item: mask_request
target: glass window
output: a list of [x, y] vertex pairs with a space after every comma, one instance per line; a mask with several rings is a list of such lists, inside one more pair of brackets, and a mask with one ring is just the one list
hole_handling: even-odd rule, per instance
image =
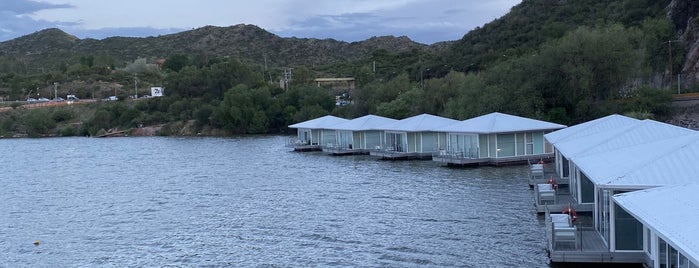
[[689, 268], [689, 262], [687, 258], [687, 257], [680, 253], [679, 254], [679, 267], [682, 268]]
[[488, 137], [488, 141], [489, 153], [490, 157], [496, 157], [498, 156], [497, 153], [496, 135], [489, 135]]
[[615, 219], [614, 217], [615, 224], [615, 228], [616, 250], [643, 250], [643, 225], [625, 210], [619, 206], [615, 204]]
[[515, 156], [515, 134], [498, 134], [497, 137], [497, 156], [500, 157], [508, 157]]
[[668, 263], [667, 258], [667, 246], [666, 242], [662, 239], [658, 237], [659, 243], [658, 242], [659, 261], [659, 268], [667, 268]]
[[587, 177], [584, 173], [580, 172], [581, 182], [581, 199], [582, 203], [593, 203], [594, 201], [594, 185]]
[[646, 243], [645, 248], [646, 248], [646, 252], [650, 254], [652, 253], [651, 250], [651, 233], [650, 229], [646, 228], [645, 229], [645, 239]]
[[668, 245], [669, 249], [669, 253], [668, 256], [669, 260], [668, 261], [670, 265], [670, 267], [678, 267], [678, 254], [677, 250], [673, 248], [674, 247]]
[[562, 156], [561, 155], [562, 161], [563, 178], [564, 177], [569, 177], [570, 175], [570, 171], [569, 173], [570, 168], [569, 161], [566, 157]]
[[517, 134], [516, 135], [516, 146], [517, 144], [516, 152], [517, 150], [517, 155], [520, 156], [525, 154], [525, 137], [526, 133], [519, 133]]
[[479, 148], [480, 156], [481, 158], [485, 158], [489, 157], [488, 152], [488, 136], [486, 135], [479, 135]]

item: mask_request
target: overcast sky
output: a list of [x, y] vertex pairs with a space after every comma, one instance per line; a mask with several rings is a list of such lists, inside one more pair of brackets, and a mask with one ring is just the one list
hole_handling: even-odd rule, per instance
[[350, 42], [364, 40], [373, 36], [407, 36], [415, 41], [427, 44], [442, 41], [457, 40], [469, 31], [504, 15], [522, 0], [255, 0], [243, 1], [221, 0], [55, 0], [0, 0], [0, 42], [48, 28], [59, 28], [80, 38], [103, 38], [113, 36], [145, 37], [179, 32], [209, 25], [220, 26], [229, 26], [242, 23], [256, 25], [282, 37], [317, 38], [321, 39], [330, 38]]

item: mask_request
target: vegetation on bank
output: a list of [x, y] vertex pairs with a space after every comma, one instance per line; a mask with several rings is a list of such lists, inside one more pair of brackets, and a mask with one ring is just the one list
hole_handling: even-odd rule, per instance
[[[12, 135], [45, 136], [98, 135], [112, 129], [128, 129], [146, 126], [161, 126], [159, 135], [198, 134], [211, 135], [285, 133], [288, 125], [327, 114], [350, 118], [373, 114], [400, 119], [422, 113], [429, 113], [461, 120], [496, 111], [571, 125], [613, 113], [665, 120], [672, 115], [670, 91], [666, 89], [667, 49], [662, 43], [676, 35], [672, 23], [661, 15], [662, 4], [626, 0], [621, 2], [633, 15], [619, 13], [597, 14], [595, 22], [572, 15], [567, 21], [563, 15], [583, 7], [575, 3], [563, 5], [556, 13], [560, 20], [550, 20], [540, 16], [529, 17], [531, 4], [546, 1], [525, 1], [505, 17], [472, 32], [445, 51], [414, 50], [398, 52], [376, 49], [359, 59], [319, 66], [293, 65], [293, 75], [287, 91], [279, 87], [280, 72], [241, 57], [219, 56], [202, 53], [175, 53], [167, 57], [163, 65], [154, 65], [154, 59], [139, 59], [119, 65], [114, 59], [102, 54], [84, 54], [74, 61], [62, 63], [61, 68], [32, 74], [0, 72], [0, 95], [6, 100], [22, 100], [35, 95], [52, 96], [57, 87], [63, 94], [74, 94], [83, 99], [101, 99], [114, 94], [121, 100], [27, 110], [15, 102], [0, 115], [0, 135], [7, 137]], [[317, 77], [356, 77], [358, 86], [352, 92], [338, 92], [316, 86], [312, 80]], [[164, 86], [166, 97], [131, 100], [132, 92], [143, 96], [149, 86]], [[0, 55], [0, 69], [13, 71], [13, 60]], [[350, 105], [336, 105], [336, 94], [349, 93]], [[524, 28], [515, 32], [510, 25], [518, 21]], [[601, 12], [602, 6], [595, 4], [586, 9]], [[670, 63], [680, 65], [683, 56], [678, 56]]]

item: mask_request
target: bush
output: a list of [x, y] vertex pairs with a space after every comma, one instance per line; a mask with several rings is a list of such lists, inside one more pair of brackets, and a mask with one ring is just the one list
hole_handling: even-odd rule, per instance
[[62, 122], [67, 121], [73, 118], [74, 115], [73, 115], [72, 111], [64, 109], [60, 110], [55, 111], [51, 117], [55, 122]]

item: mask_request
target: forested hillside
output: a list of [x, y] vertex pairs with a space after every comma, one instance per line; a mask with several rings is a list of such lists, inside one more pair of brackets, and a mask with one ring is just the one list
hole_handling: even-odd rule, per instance
[[[93, 135], [115, 127], [123, 129], [145, 126], [158, 126], [162, 135], [200, 133], [212, 135], [243, 133], [277, 133], [287, 131], [286, 125], [331, 113], [349, 118], [370, 114], [399, 118], [425, 113], [463, 119], [497, 111], [567, 124], [574, 124], [612, 113], [621, 113], [664, 120], [673, 114], [669, 104], [675, 75], [685, 68], [692, 40], [684, 29], [692, 28], [694, 15], [669, 11], [680, 8], [683, 1], [617, 0], [589, 0], [573, 1], [525, 0], [505, 16], [468, 33], [460, 40], [427, 46], [413, 42], [404, 37], [377, 37], [361, 42], [349, 43], [332, 40], [281, 38], [254, 26], [206, 27], [172, 35], [144, 38], [113, 37], [102, 40], [81, 40], [56, 29], [50, 29], [0, 44], [0, 95], [6, 100], [22, 100], [35, 94], [50, 96], [56, 89], [88, 99], [119, 95], [122, 100], [150, 86], [165, 86], [166, 97], [131, 101], [95, 103], [75, 108], [22, 109], [18, 102], [10, 103], [14, 109], [0, 113], [0, 135], [25, 133], [31, 136], [54, 135]], [[317, 87], [312, 80], [318, 77], [355, 77], [357, 85], [352, 91], [340, 92]], [[279, 86], [285, 70], [292, 73], [287, 90]], [[696, 90], [696, 86], [688, 79], [683, 81], [685, 90]], [[351, 105], [336, 105], [337, 94]], [[678, 25], [680, 15], [692, 22]]]

